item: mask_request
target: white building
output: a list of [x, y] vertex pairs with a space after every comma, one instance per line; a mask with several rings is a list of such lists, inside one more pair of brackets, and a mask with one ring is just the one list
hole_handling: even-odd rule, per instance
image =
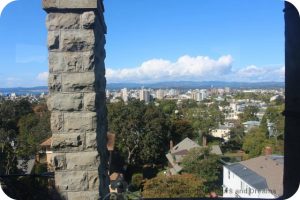
[[160, 89], [156, 91], [156, 98], [160, 100], [162, 100], [163, 99], [165, 95], [165, 91], [161, 89]]
[[226, 114], [225, 115], [225, 120], [238, 120], [239, 118], [239, 114], [242, 112], [231, 112]]
[[230, 127], [228, 127], [224, 125], [218, 125], [220, 126], [216, 129], [211, 130], [211, 134], [212, 136], [224, 139], [225, 143], [226, 142], [230, 139]]
[[140, 101], [145, 101], [145, 103], [149, 103], [150, 101], [150, 92], [148, 90], [142, 89], [141, 89], [139, 95]]
[[110, 96], [110, 91], [108, 90], [106, 90], [106, 98], [108, 98], [109, 100]]
[[10, 99], [13, 100], [15, 100], [17, 97], [16, 93], [11, 93], [10, 95]]
[[121, 95], [124, 102], [128, 102], [128, 92], [127, 88], [125, 88], [121, 90]]
[[241, 198], [277, 198], [283, 195], [283, 156], [268, 155], [266, 156], [262, 156], [251, 159], [237, 163], [226, 165], [223, 166], [223, 197], [234, 198], [232, 197]]
[[191, 92], [191, 95], [192, 99], [199, 102], [202, 101], [207, 98], [207, 90], [203, 89], [199, 90], [193, 90], [195, 91]]
[[179, 95], [179, 91], [176, 89], [170, 89], [167, 95], [174, 97], [174, 96], [178, 96]]

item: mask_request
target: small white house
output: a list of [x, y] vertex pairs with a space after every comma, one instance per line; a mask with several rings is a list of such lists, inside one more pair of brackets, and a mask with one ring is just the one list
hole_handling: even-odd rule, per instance
[[258, 198], [262, 199], [267, 198], [277, 198], [283, 195], [283, 156], [268, 155], [270, 156], [262, 156], [251, 159], [237, 163], [226, 165], [223, 166], [223, 197], [236, 198]]
[[216, 137], [224, 139], [225, 143], [226, 142], [230, 139], [230, 127], [224, 126], [225, 125], [220, 125], [219, 128], [211, 130], [211, 135], [214, 137]]

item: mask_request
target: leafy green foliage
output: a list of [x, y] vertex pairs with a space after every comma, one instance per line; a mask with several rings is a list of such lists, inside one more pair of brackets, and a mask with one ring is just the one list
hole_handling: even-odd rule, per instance
[[244, 138], [244, 142], [242, 147], [245, 152], [249, 154], [249, 158], [256, 157], [260, 155], [261, 155], [263, 149], [264, 149], [267, 139], [265, 133], [260, 130], [262, 129], [256, 128], [251, 128]]
[[212, 105], [201, 104], [196, 107], [190, 108], [185, 111], [184, 112], [186, 116], [186, 119], [190, 121], [194, 130], [197, 130], [197, 135], [199, 130], [204, 135], [208, 134], [210, 129], [215, 128], [221, 123], [224, 121], [224, 115], [219, 109], [217, 103], [210, 104]]
[[284, 131], [284, 117], [282, 114], [282, 113], [284, 110], [284, 104], [280, 104], [282, 105], [272, 105], [268, 107], [262, 119], [260, 127], [267, 133], [267, 121], [268, 121], [275, 124], [275, 132], [277, 132], [277, 135], [283, 135]]
[[155, 178], [146, 181], [144, 185], [144, 189], [142, 193], [143, 197], [146, 198], [181, 198], [196, 197], [200, 197], [205, 195], [205, 193], [203, 189], [204, 188], [203, 181], [196, 176], [191, 174], [181, 174], [183, 175], [165, 176], [159, 176]]
[[187, 156], [185, 156], [182, 162], [183, 170], [185, 172], [189, 173], [194, 174], [201, 178], [201, 180], [205, 181], [205, 191], [208, 192], [218, 189], [216, 187], [220, 181], [221, 177], [222, 166], [219, 162], [219, 156], [210, 153], [211, 149], [208, 147], [203, 147], [201, 148], [195, 148], [190, 151]]
[[230, 139], [225, 143], [222, 146], [223, 151], [231, 151], [240, 150], [242, 147], [244, 139], [244, 129], [243, 125], [237, 122], [236, 121], [234, 128], [231, 128], [230, 133]]
[[133, 165], [139, 163], [139, 164], [156, 163], [161, 163], [165, 159], [164, 154], [166, 150], [169, 139], [169, 123], [164, 113], [159, 108], [152, 104], [146, 105], [138, 100], [128, 101], [128, 105], [126, 105], [122, 102], [108, 105], [108, 116], [109, 130], [116, 133], [117, 138], [116, 141], [117, 148], [126, 158], [128, 163]]
[[[17, 173], [17, 158], [23, 159], [26, 167], [26, 160], [29, 159], [29, 156], [34, 155], [38, 149], [40, 142], [50, 136], [50, 115], [45, 104], [39, 104], [32, 108], [32, 104], [26, 99], [20, 99], [22, 100], [11, 101], [9, 100], [0, 102], [0, 140], [1, 150], [0, 154], [1, 158], [0, 171], [1, 174], [5, 173], [6, 174]], [[35, 108], [39, 107], [39, 109]]]
[[259, 118], [255, 115], [259, 112], [259, 108], [255, 106], [247, 106], [246, 108], [245, 106], [244, 112], [241, 114], [239, 116], [241, 122], [252, 121], [257, 121], [258, 119]]
[[194, 130], [191, 124], [188, 120], [182, 119], [176, 119], [178, 120], [173, 120], [171, 123], [171, 137], [172, 139], [176, 144], [183, 140], [184, 138], [188, 137], [191, 139], [195, 138], [195, 135]]
[[174, 114], [175, 111], [177, 107], [176, 102], [177, 101], [171, 100], [163, 100], [158, 102], [159, 104], [159, 106], [165, 114], [170, 115]]
[[135, 173], [137, 174], [133, 174], [131, 181], [132, 186], [135, 190], [139, 190], [141, 187], [143, 180], [143, 175], [140, 173]]

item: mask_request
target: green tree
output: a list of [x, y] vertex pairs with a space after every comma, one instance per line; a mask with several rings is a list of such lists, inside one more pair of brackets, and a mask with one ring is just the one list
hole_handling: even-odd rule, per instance
[[265, 131], [266, 135], [268, 135], [267, 123], [269, 119], [269, 122], [274, 123], [274, 131], [277, 132], [278, 135], [283, 135], [284, 131], [284, 117], [282, 114], [282, 113], [284, 110], [284, 104], [283, 104], [275, 106], [273, 105], [272, 105], [268, 107], [262, 119], [261, 123], [260, 128]]
[[118, 149], [126, 159], [128, 164], [135, 165], [139, 162], [139, 164], [154, 163], [161, 163], [165, 159], [164, 154], [167, 148], [167, 145], [169, 138], [168, 120], [162, 111], [157, 107], [152, 104], [146, 105], [138, 100], [129, 101], [126, 106], [123, 102], [108, 105], [108, 116], [109, 130], [116, 133], [117, 138], [116, 143]]
[[264, 148], [266, 144], [267, 140], [265, 133], [259, 128], [251, 128], [244, 138], [243, 146], [242, 147], [244, 151], [248, 154], [250, 158], [259, 156], [260, 154], [261, 156], [262, 151]]
[[136, 173], [135, 175], [134, 173], [131, 179], [131, 183], [134, 190], [139, 190], [141, 187], [143, 180], [143, 174], [139, 173]]
[[198, 137], [200, 136], [199, 132], [203, 135], [209, 135], [210, 130], [214, 128], [218, 127], [219, 124], [224, 122], [224, 118], [225, 118], [224, 114], [220, 111], [218, 106], [216, 103], [212, 103], [210, 106], [200, 103], [197, 108], [192, 108], [188, 109], [184, 112], [186, 116], [186, 119], [190, 121]]
[[159, 106], [166, 115], [170, 115], [174, 114], [174, 113], [177, 108], [176, 101], [172, 100], [160, 100], [162, 101], [158, 101], [159, 105]]
[[179, 119], [177, 120], [173, 120], [171, 123], [171, 137], [172, 139], [176, 144], [183, 140], [184, 138], [189, 137], [190, 139], [194, 139], [195, 137], [194, 129], [193, 128], [191, 124], [188, 120], [183, 119]]
[[259, 108], [256, 106], [246, 106], [243, 113], [239, 115], [240, 120], [241, 122], [252, 121], [257, 121], [258, 119], [259, 118], [255, 115], [259, 112]]
[[167, 176], [161, 175], [152, 179], [146, 181], [144, 185], [142, 194], [144, 198], [180, 198], [199, 197], [203, 197], [205, 196], [204, 185], [202, 180], [198, 177], [194, 175], [190, 174], [183, 174], [181, 175]]
[[238, 122], [236, 122], [234, 127], [230, 129], [230, 137], [228, 141], [222, 145], [222, 148], [226, 151], [232, 151], [239, 150], [241, 149], [243, 144], [244, 138], [245, 132], [244, 134], [244, 129], [243, 125]]
[[0, 102], [0, 143], [1, 147], [0, 156], [0, 174], [9, 174], [17, 172], [17, 159], [20, 155], [16, 145], [18, 144], [16, 142], [18, 134], [18, 129], [17, 125], [18, 121], [22, 116], [32, 112], [31, 103], [26, 99], [21, 99], [23, 100], [11, 101], [9, 100]]
[[142, 118], [144, 126], [144, 131], [142, 135], [141, 141], [141, 145], [139, 147], [139, 155], [141, 160], [143, 164], [154, 163], [163, 163], [165, 159], [164, 155], [168, 148], [168, 142], [170, 138], [169, 129], [169, 125], [168, 121], [162, 111], [158, 108], [152, 104], [148, 105]]
[[13, 101], [4, 101], [0, 103], [0, 128], [1, 160], [1, 172], [9, 173], [17, 171], [12, 169], [16, 169], [17, 158], [24, 160], [24, 166], [26, 166], [26, 160], [28, 160], [30, 156], [35, 154], [38, 149], [40, 142], [50, 136], [50, 115], [45, 104], [39, 104], [35, 106], [41, 108], [37, 109], [32, 109], [32, 105], [26, 98], [21, 100]]
[[201, 180], [205, 181], [205, 190], [206, 192], [210, 192], [216, 190], [220, 190], [221, 182], [221, 176], [222, 166], [219, 161], [219, 156], [215, 155], [216, 154], [211, 154], [211, 148], [209, 147], [203, 147], [199, 148], [195, 148], [190, 151], [187, 156], [185, 156], [182, 162], [183, 170], [185, 172], [189, 173], [194, 174], [201, 178]]

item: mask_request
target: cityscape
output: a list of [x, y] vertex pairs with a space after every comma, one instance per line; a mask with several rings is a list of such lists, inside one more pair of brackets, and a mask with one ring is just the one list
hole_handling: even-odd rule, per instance
[[[113, 189], [113, 185], [123, 177], [126, 182], [130, 183], [131, 197], [139, 196], [155, 198], [162, 197], [227, 197], [254, 198], [277, 198], [283, 194], [283, 162], [284, 118], [281, 114], [284, 108], [285, 92], [283, 88], [240, 89], [227, 87], [221, 88], [212, 87], [207, 89], [165, 89], [139, 88], [107, 89], [106, 94], [108, 113], [108, 147], [110, 158], [109, 169], [111, 185], [111, 192], [117, 192], [122, 190]], [[49, 93], [43, 92], [36, 94], [19, 94], [13, 93], [0, 96], [1, 102], [1, 113], [5, 114], [5, 106], [16, 106], [21, 102], [30, 106], [27, 115], [21, 117], [18, 124], [20, 128], [25, 125], [25, 131], [32, 131], [35, 136], [35, 141], [23, 135], [23, 140], [36, 147], [24, 150], [27, 155], [27, 168], [20, 165], [25, 159], [17, 160], [17, 168], [26, 173], [31, 173], [35, 170], [37, 164], [43, 166], [46, 173], [52, 173], [58, 165], [53, 159], [53, 146], [49, 121], [42, 128], [40, 123], [45, 120], [50, 120], [46, 102]], [[176, 195], [173, 190], [180, 190], [175, 188], [166, 189], [167, 185], [157, 182], [162, 179], [178, 183], [182, 187], [190, 187], [187, 192]], [[15, 148], [22, 148], [25, 142], [18, 137], [12, 137], [8, 144]], [[38, 123], [33, 121], [26, 125], [19, 124], [31, 115], [32, 111]], [[143, 124], [142, 127], [129, 128], [132, 122], [139, 124]], [[133, 109], [133, 114], [125, 113]], [[196, 184], [197, 188], [193, 188], [190, 184]], [[185, 183], [185, 179], [194, 180]], [[156, 192], [163, 187], [164, 191]], [[37, 182], [42, 187], [44, 183]], [[158, 116], [154, 119], [151, 115]], [[141, 135], [136, 135], [138, 131]]]
[[286, 199], [293, 189], [292, 181], [296, 182], [296, 163], [297, 135], [299, 92], [298, 82], [299, 48], [294, 44], [299, 44], [299, 13], [289, 2], [281, 1], [189, 0], [176, 3], [172, 0], [133, 0], [127, 1], [77, 0], [7, 1], [0, 5], [0, 199], [33, 200], [99, 200], [220, 198]]

